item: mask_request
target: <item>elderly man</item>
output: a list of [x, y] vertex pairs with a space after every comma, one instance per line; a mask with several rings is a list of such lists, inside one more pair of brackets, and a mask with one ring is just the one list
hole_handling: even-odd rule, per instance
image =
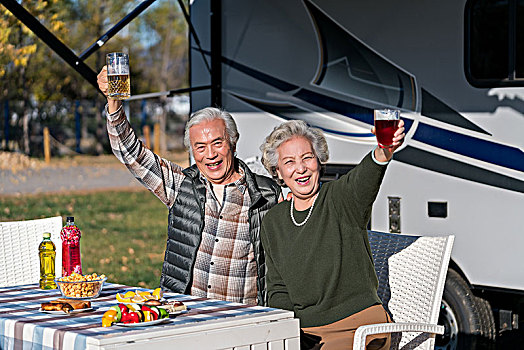
[[[169, 209], [167, 245], [160, 283], [163, 289], [175, 292], [250, 304], [262, 304], [265, 299], [265, 262], [259, 235], [261, 220], [268, 210], [277, 203], [280, 196], [280, 188], [273, 180], [252, 173], [244, 163], [235, 157], [236, 144], [239, 136], [235, 122], [229, 113], [215, 108], [206, 108], [194, 113], [186, 126], [184, 143], [189, 149], [195, 161], [194, 165], [185, 169], [153, 153], [138, 140], [126, 118], [120, 101], [109, 99], [106, 108], [108, 134], [114, 154], [133, 174], [138, 180], [161, 200]], [[107, 72], [105, 66], [97, 77], [100, 90], [107, 94]]]

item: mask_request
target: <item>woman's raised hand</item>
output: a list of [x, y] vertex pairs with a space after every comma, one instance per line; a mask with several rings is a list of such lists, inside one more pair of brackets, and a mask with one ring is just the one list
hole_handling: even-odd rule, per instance
[[[393, 152], [401, 146], [404, 141], [405, 135], [404, 121], [400, 118], [398, 125], [398, 127], [394, 134], [392, 147], [384, 148], [377, 147], [375, 150], [375, 158], [379, 161], [383, 162], [388, 161], [393, 157]], [[371, 131], [375, 136], [375, 128], [373, 125]]]

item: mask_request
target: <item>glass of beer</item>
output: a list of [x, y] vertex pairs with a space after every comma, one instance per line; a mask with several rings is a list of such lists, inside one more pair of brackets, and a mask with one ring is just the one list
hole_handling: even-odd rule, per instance
[[131, 96], [130, 91], [130, 84], [129, 55], [125, 53], [117, 52], [106, 54], [106, 59], [108, 83], [108, 97], [117, 100], [123, 100], [128, 98]]
[[395, 131], [397, 130], [400, 118], [400, 111], [391, 109], [384, 109], [380, 110], [374, 110], [374, 119], [375, 131], [379, 147], [384, 148], [388, 148], [393, 146], [393, 139]]

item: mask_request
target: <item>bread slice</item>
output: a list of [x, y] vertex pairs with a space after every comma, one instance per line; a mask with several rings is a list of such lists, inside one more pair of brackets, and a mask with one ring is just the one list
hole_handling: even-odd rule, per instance
[[76, 300], [64, 298], [59, 298], [50, 302], [52, 303], [67, 303], [73, 307], [73, 309], [77, 310], [78, 309], [82, 309], [91, 308], [91, 302], [88, 300]]
[[43, 303], [41, 305], [41, 309], [45, 311], [62, 311], [66, 313], [69, 313], [74, 308], [68, 303], [63, 302], [59, 302], [53, 301], [55, 302]]

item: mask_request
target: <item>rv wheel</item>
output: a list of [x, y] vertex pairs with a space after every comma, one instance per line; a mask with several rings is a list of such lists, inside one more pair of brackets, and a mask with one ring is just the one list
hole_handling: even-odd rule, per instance
[[438, 323], [445, 326], [445, 334], [436, 337], [435, 345], [435, 349], [455, 350], [456, 349], [476, 349], [480, 344], [487, 345], [493, 339], [495, 332], [492, 312], [488, 302], [483, 299], [474, 296], [464, 279], [455, 271], [449, 268], [445, 286], [442, 305]]

